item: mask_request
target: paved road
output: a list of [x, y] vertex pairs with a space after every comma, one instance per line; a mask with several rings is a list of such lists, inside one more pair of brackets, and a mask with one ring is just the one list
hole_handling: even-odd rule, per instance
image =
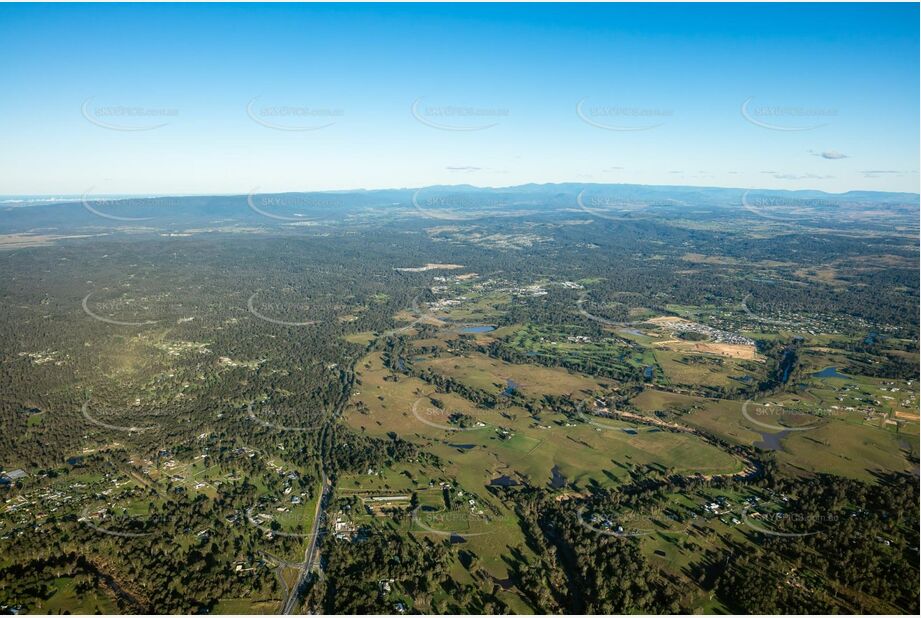
[[328, 499], [331, 485], [325, 471], [321, 471], [322, 477], [322, 488], [320, 497], [317, 502], [312, 529], [309, 535], [309, 542], [304, 555], [304, 559], [296, 582], [284, 604], [281, 614], [293, 614], [300, 599], [301, 590], [309, 577], [319, 548], [319, 542], [321, 519], [321, 515]]

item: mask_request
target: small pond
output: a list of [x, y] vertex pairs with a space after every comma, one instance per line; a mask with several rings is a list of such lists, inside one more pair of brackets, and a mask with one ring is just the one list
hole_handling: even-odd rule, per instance
[[821, 371], [813, 374], [813, 377], [822, 378], [850, 379], [848, 378], [850, 377], [842, 373], [838, 372], [836, 367], [827, 367]]
[[554, 465], [551, 470], [551, 474], [550, 487], [554, 489], [559, 489], [564, 487], [566, 483], [566, 477], [562, 475], [561, 471], [557, 465]]
[[790, 430], [783, 430], [778, 432], [760, 432], [762, 439], [752, 445], [763, 450], [774, 451], [782, 450], [782, 440], [788, 436], [791, 432]]
[[510, 487], [519, 485], [518, 481], [512, 478], [507, 475], [503, 475], [490, 481], [490, 485], [495, 486], [506, 487]]
[[473, 325], [461, 329], [460, 333], [466, 334], [483, 333], [494, 331], [496, 327], [489, 325]]

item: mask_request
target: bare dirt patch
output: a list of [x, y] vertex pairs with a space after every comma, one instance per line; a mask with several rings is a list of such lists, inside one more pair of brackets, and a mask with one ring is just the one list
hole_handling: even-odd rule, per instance
[[411, 267], [395, 268], [394, 270], [402, 272], [423, 272], [431, 270], [452, 270], [464, 268], [464, 265], [452, 264], [428, 263], [420, 267]]
[[737, 344], [706, 342], [684, 342], [678, 346], [681, 349], [691, 349], [697, 352], [715, 354], [739, 359], [750, 360], [761, 360], [757, 353], [755, 347], [741, 344]]
[[688, 323], [689, 321], [683, 318], [675, 316], [658, 316], [660, 317], [651, 318], [646, 321], [654, 324], [663, 324]]
[[59, 240], [88, 238], [98, 236], [94, 234], [76, 235], [49, 235], [17, 233], [13, 234], [6, 234], [0, 235], [0, 250], [6, 250], [22, 248], [41, 247], [48, 246]]
[[719, 343], [713, 342], [695, 342], [676, 339], [666, 339], [668, 340], [657, 341], [652, 344], [657, 348], [666, 348], [681, 352], [693, 352], [707, 354], [713, 354], [741, 360], [751, 360], [762, 361], [762, 357], [758, 355], [755, 347], [742, 344]]

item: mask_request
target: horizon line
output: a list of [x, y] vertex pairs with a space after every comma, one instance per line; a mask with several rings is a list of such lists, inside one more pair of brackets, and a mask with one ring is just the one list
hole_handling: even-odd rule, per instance
[[[460, 188], [464, 187], [483, 190], [498, 190], [519, 188], [532, 185], [541, 186], [573, 185], [592, 186], [623, 186], [671, 188], [713, 189], [747, 191], [778, 192], [794, 193], [799, 192], [812, 192], [835, 196], [842, 196], [854, 193], [863, 193], [905, 195], [912, 195], [921, 199], [921, 192], [897, 191], [888, 191], [872, 189], [850, 189], [840, 192], [831, 192], [813, 188], [780, 189], [776, 188], [684, 184], [651, 184], [622, 182], [616, 183], [563, 181], [561, 182], [529, 182], [510, 185], [477, 185], [469, 183], [421, 185], [417, 186], [365, 187], [342, 189], [298, 189], [242, 192], [238, 191], [224, 192], [204, 192], [186, 193], [176, 192], [154, 193], [149, 192], [137, 193], [103, 193], [93, 194], [93, 198], [111, 197], [115, 199], [122, 197], [148, 198], [167, 197], [203, 197], [207, 196], [228, 197], [255, 195], [273, 195], [299, 193], [334, 193], [423, 190], [436, 187], [453, 188]], [[80, 192], [68, 193], [0, 193], [0, 198], [33, 198], [38, 201], [57, 198], [60, 202], [85, 199], [91, 189]], [[14, 203], [14, 200], [8, 199], [4, 204]]]

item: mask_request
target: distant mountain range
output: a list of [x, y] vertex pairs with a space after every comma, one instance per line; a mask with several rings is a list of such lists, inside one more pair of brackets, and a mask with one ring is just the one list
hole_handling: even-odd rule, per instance
[[212, 230], [216, 228], [349, 224], [369, 220], [381, 221], [389, 217], [433, 219], [460, 222], [473, 219], [538, 217], [545, 220], [557, 217], [588, 216], [631, 219], [720, 218], [728, 215], [831, 224], [870, 220], [877, 224], [918, 225], [919, 194], [860, 191], [834, 194], [813, 190], [787, 191], [764, 189], [618, 184], [564, 183], [491, 188], [461, 185], [414, 188], [236, 195], [142, 196], [88, 194], [81, 196], [0, 196], [0, 233], [54, 234], [111, 230], [172, 230], [194, 227]]

